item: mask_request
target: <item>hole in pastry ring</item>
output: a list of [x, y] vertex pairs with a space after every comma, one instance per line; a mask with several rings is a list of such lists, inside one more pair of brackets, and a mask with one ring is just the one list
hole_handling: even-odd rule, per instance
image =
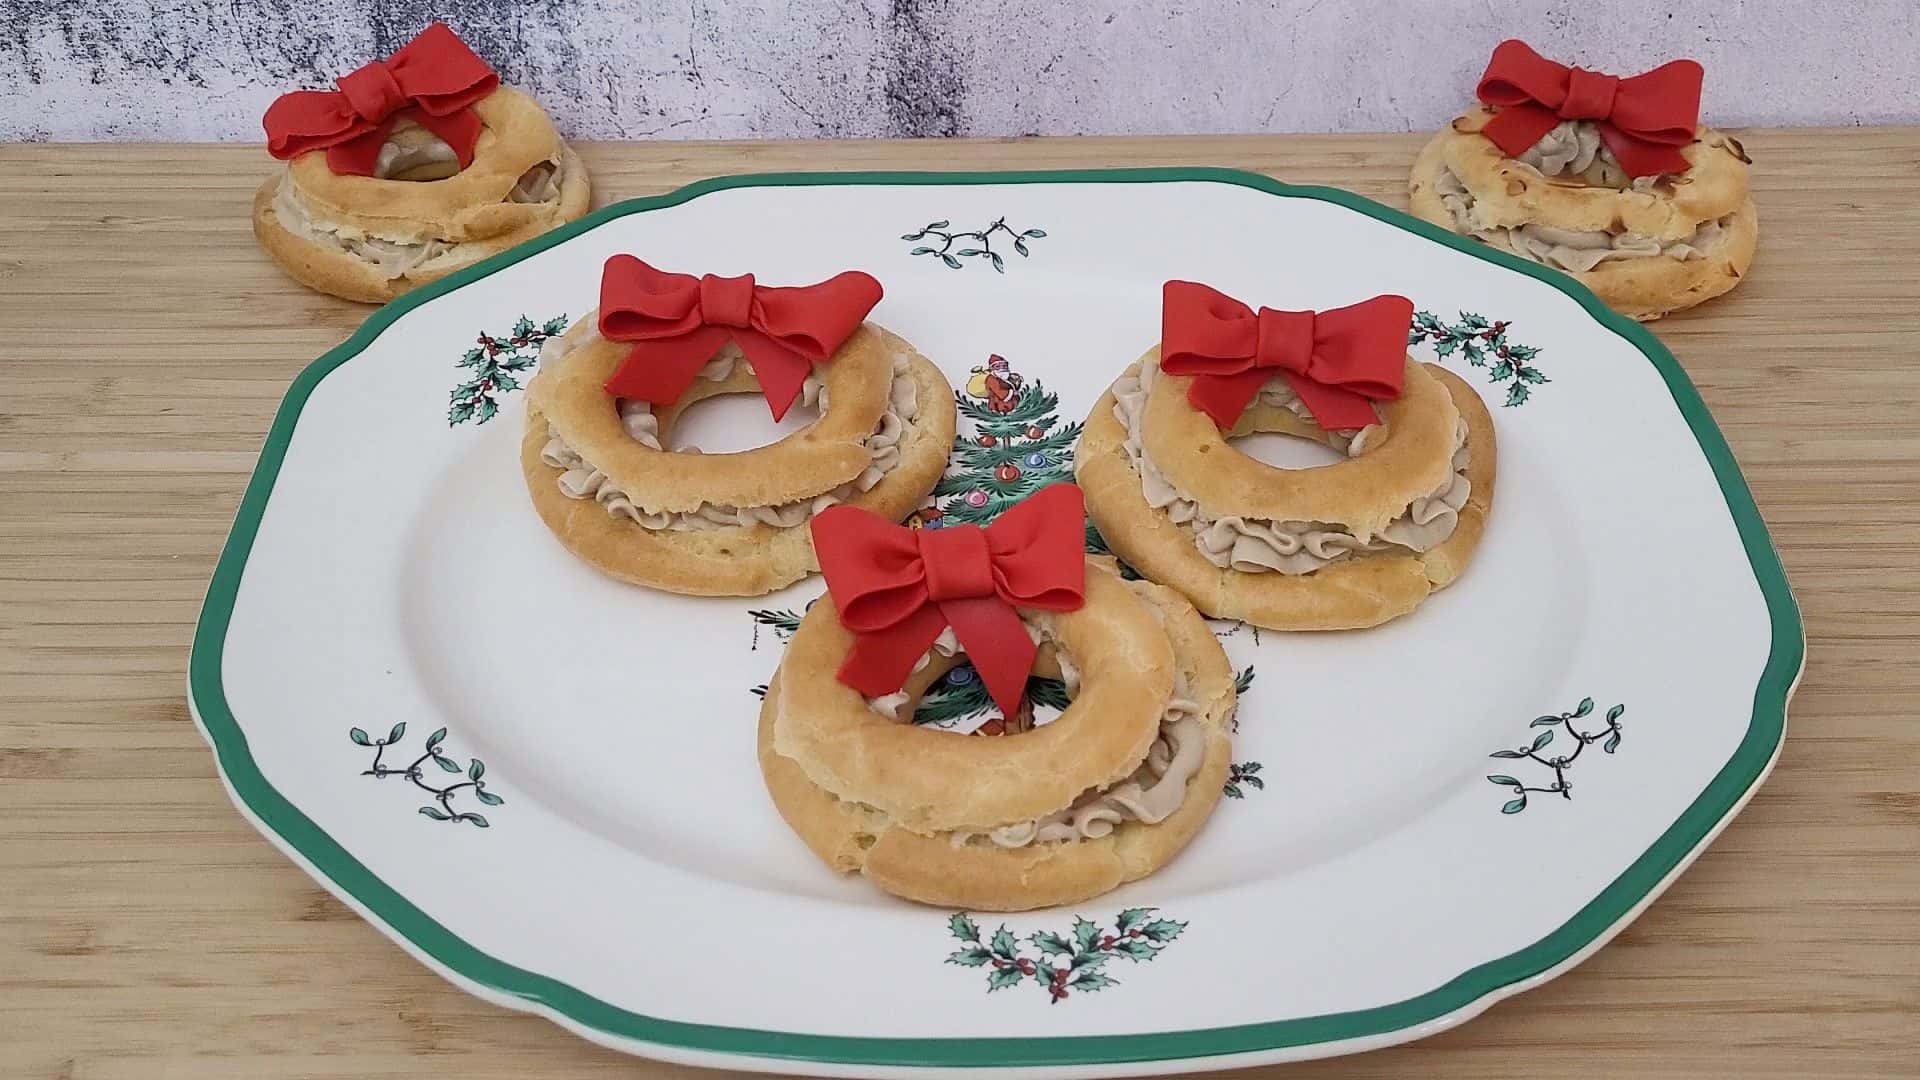
[[[546, 361], [528, 388], [528, 413], [521, 446], [522, 469], [535, 509], [572, 554], [619, 580], [688, 595], [761, 596], [818, 571], [809, 528], [760, 524], [688, 531], [650, 530], [613, 514], [593, 499], [570, 499], [558, 489], [562, 471], [541, 459], [551, 425], [580, 456], [595, 465], [636, 504], [655, 512], [688, 512], [702, 505], [773, 506], [816, 497], [857, 478], [872, 460], [865, 444], [886, 409], [894, 355], [904, 355], [916, 395], [916, 414], [899, 439], [900, 460], [871, 488], [843, 500], [897, 522], [918, 507], [943, 474], [955, 434], [954, 392], [942, 373], [906, 341], [870, 323], [863, 325], [819, 371], [827, 389], [827, 408], [816, 422], [767, 446], [732, 454], [691, 454], [652, 450], [627, 434], [614, 401], [602, 387], [631, 347], [599, 338], [590, 314], [561, 339], [571, 350]], [[659, 411], [663, 437], [690, 404], [713, 394], [758, 392], [758, 382], [743, 363], [723, 382], [698, 379], [682, 401]]]
[[[1398, 398], [1375, 403], [1381, 423], [1365, 429], [1362, 453], [1331, 464], [1301, 469], [1279, 468], [1250, 457], [1228, 440], [1260, 427], [1285, 427], [1291, 434], [1318, 433], [1318, 427], [1281, 421], [1292, 416], [1282, 409], [1250, 409], [1232, 431], [1225, 431], [1187, 399], [1192, 378], [1158, 372], [1148, 393], [1141, 422], [1143, 450], [1169, 482], [1214, 519], [1231, 515], [1275, 521], [1327, 522], [1347, 526], [1357, 533], [1377, 534], [1413, 501], [1443, 487], [1451, 473], [1459, 411], [1444, 386], [1428, 375], [1426, 367], [1408, 359]], [[1141, 363], [1158, 365], [1158, 347], [1143, 356]]]
[[1737, 140], [1702, 125], [1694, 142], [1681, 149], [1690, 166], [1684, 173], [1658, 179], [1650, 190], [1620, 189], [1544, 175], [1533, 166], [1508, 156], [1480, 132], [1494, 113], [1481, 105], [1469, 111], [1433, 137], [1416, 161], [1412, 179], [1431, 188], [1442, 168], [1450, 170], [1474, 193], [1476, 210], [1488, 226], [1515, 226], [1538, 223], [1570, 230], [1626, 232], [1672, 242], [1686, 238], [1702, 223], [1736, 213], [1749, 199], [1749, 171], [1745, 153]]
[[[441, 180], [405, 180], [334, 174], [327, 167], [323, 150], [298, 155], [257, 190], [252, 208], [255, 237], [290, 276], [322, 292], [364, 302], [382, 302], [585, 215], [592, 197], [586, 170], [574, 152], [561, 140], [544, 110], [530, 97], [503, 86], [473, 106], [484, 123], [469, 167]], [[398, 243], [446, 242], [451, 250], [397, 276], [388, 276], [368, 259], [303, 234], [282, 219], [274, 200], [284, 182], [312, 220]], [[508, 197], [528, 170], [548, 161], [556, 163], [557, 197], [545, 202], [512, 202]]]
[[[1076, 479], [1085, 493], [1088, 513], [1117, 556], [1150, 579], [1180, 591], [1203, 613], [1282, 630], [1354, 629], [1376, 625], [1410, 612], [1432, 592], [1455, 581], [1479, 543], [1494, 494], [1497, 453], [1491, 416], [1477, 394], [1454, 374], [1432, 364], [1411, 366], [1401, 400], [1425, 398], [1428, 386], [1446, 394], [1467, 428], [1469, 499], [1459, 510], [1455, 530], [1444, 542], [1424, 552], [1356, 553], [1307, 574], [1253, 573], [1215, 566], [1196, 547], [1193, 532], [1146, 502], [1141, 479], [1126, 450], [1127, 431], [1115, 415], [1113, 390], [1103, 393], [1087, 420], [1076, 456]], [[1394, 421], [1393, 403], [1382, 409], [1390, 429]], [[1310, 474], [1321, 470], [1280, 470]], [[1446, 443], [1450, 466], [1451, 437]]]
[[[1231, 667], [1206, 623], [1177, 593], [1148, 582], [1121, 583], [1111, 572], [1089, 570], [1088, 584], [1122, 588], [1144, 602], [1170, 648], [1169, 665], [1185, 674], [1189, 696], [1200, 703], [1206, 741], [1204, 760], [1187, 785], [1182, 805], [1157, 825], [1127, 820], [1104, 836], [1002, 849], [978, 839], [959, 845], [949, 833], [928, 834], [903, 828], [874, 806], [843, 800], [816, 784], [800, 763], [775, 749], [781, 715], [795, 708], [788, 700], [786, 661], [771, 683], [759, 717], [759, 756], [764, 780], [781, 817], [822, 860], [838, 871], [859, 871], [884, 891], [923, 903], [977, 910], [1013, 911], [1080, 902], [1150, 874], [1175, 856], [1203, 826], [1220, 799], [1232, 756], [1228, 729], [1237, 703]], [[982, 745], [987, 751], [1041, 735], [1065, 720], [1066, 714], [1052, 723], [1024, 734], [975, 738], [928, 731], [904, 731], [961, 745]], [[947, 777], [954, 787], [968, 786], [967, 773]], [[848, 689], [859, 709], [869, 708]]]
[[1005, 737], [971, 738], [888, 719], [835, 676], [854, 639], [838, 620], [830, 595], [815, 603], [790, 640], [780, 666], [784, 688], [774, 734], [779, 753], [798, 762], [814, 784], [840, 797], [872, 806], [903, 828], [923, 833], [992, 828], [1043, 816], [1067, 807], [1083, 792], [1112, 784], [1133, 772], [1156, 737], [1174, 686], [1173, 655], [1165, 630], [1117, 576], [1089, 565], [1083, 607], [1067, 613], [1024, 612], [1080, 670], [1080, 691], [1057, 719], [1041, 728]]

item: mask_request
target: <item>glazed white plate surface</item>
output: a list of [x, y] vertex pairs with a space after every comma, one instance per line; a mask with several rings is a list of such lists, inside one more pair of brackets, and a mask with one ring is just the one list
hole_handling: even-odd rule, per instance
[[[1774, 759], [1803, 650], [1797, 614], [1752, 501], [1709, 415], [1669, 353], [1562, 276], [1475, 248], [1357, 197], [1213, 169], [1117, 173], [793, 176], [729, 179], [619, 206], [391, 305], [290, 389], [214, 581], [194, 651], [190, 698], [241, 810], [322, 882], [425, 962], [485, 998], [543, 1013], [597, 1041], [654, 1057], [746, 1068], [885, 1076], [940, 1069], [1057, 1076], [1215, 1068], [1363, 1049], [1435, 1032], [1575, 963], [1632, 919], [1739, 808]], [[593, 307], [602, 260], [620, 251], [667, 269], [800, 284], [859, 267], [887, 290], [872, 318], [915, 343], [962, 390], [961, 443], [1031, 416], [1008, 448], [1014, 480], [956, 466], [936, 505], [962, 519], [969, 499], [1068, 474], [1070, 433], [1118, 371], [1157, 339], [1160, 283], [1184, 276], [1269, 307], [1326, 309], [1387, 291], [1411, 296], [1422, 315], [1411, 353], [1459, 372], [1492, 406], [1500, 447], [1498, 494], [1484, 541], [1463, 579], [1410, 616], [1375, 631], [1296, 636], [1215, 624], [1236, 669], [1249, 673], [1235, 743], [1236, 783], [1192, 848], [1159, 873], [1087, 905], [1004, 917], [918, 907], [826, 870], [782, 824], [764, 793], [753, 751], [757, 693], [777, 665], [787, 620], [823, 590], [818, 578], [755, 600], [685, 598], [619, 585], [570, 558], [531, 511], [516, 459], [537, 340]], [[714, 452], [767, 441], [773, 432], [757, 400], [703, 405], [682, 437]], [[998, 954], [1095, 974], [1060, 998], [992, 957]]]

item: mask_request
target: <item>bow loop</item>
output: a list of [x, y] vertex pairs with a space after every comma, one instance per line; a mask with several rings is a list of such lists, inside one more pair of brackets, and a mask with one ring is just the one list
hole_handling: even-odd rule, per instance
[[828, 361], [861, 324], [884, 294], [879, 282], [864, 273], [849, 270], [815, 286], [773, 287], [757, 285], [752, 274], [737, 277], [695, 276], [661, 271], [631, 255], [610, 256], [603, 268], [598, 326], [604, 338], [635, 344], [625, 361], [604, 386], [609, 394], [665, 406], [677, 402], [705, 364], [728, 340], [738, 344], [755, 374], [775, 420], [782, 419], [800, 393], [812, 365]]
[[1413, 306], [1405, 297], [1386, 295], [1324, 312], [1253, 309], [1204, 285], [1170, 280], [1163, 289], [1162, 369], [1170, 374], [1192, 376], [1188, 399], [1224, 430], [1232, 428], [1276, 371], [1293, 388], [1318, 424], [1327, 431], [1362, 428], [1378, 421], [1371, 402], [1399, 397]]
[[1565, 66], [1545, 58], [1519, 40], [1507, 40], [1496, 47], [1476, 91], [1480, 100], [1499, 109], [1481, 131], [1509, 157], [1518, 157], [1562, 120], [1594, 120], [1605, 144], [1630, 176], [1686, 171], [1690, 167], [1680, 149], [1695, 140], [1703, 70], [1697, 62], [1685, 59], [1673, 61], [1647, 72], [1626, 78]]
[[835, 506], [816, 515], [810, 525], [816, 554], [843, 625], [855, 633], [855, 643], [838, 673], [839, 680], [871, 697], [898, 691], [941, 632], [950, 626], [1004, 715], [1017, 711], [1037, 649], [1017, 611], [1020, 606], [1056, 611], [1076, 610], [1084, 600], [1084, 504], [1078, 486], [1056, 483], [1031, 496], [986, 528], [964, 525], [915, 532], [853, 506]]
[[270, 154], [283, 161], [313, 150], [326, 150], [328, 167], [338, 174], [375, 176], [381, 147], [393, 123], [403, 116], [412, 118], [451, 146], [462, 169], [470, 165], [482, 125], [472, 106], [498, 88], [499, 76], [446, 25], [435, 22], [386, 60], [375, 60], [336, 80], [336, 91], [293, 91], [273, 101], [263, 119]]

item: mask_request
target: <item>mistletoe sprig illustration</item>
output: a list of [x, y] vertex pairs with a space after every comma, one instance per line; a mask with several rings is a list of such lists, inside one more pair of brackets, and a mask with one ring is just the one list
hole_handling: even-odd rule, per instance
[[[417, 812], [432, 819], [453, 824], [464, 822], [480, 828], [490, 828], [490, 823], [481, 813], [454, 809], [451, 802], [461, 791], [470, 791], [475, 799], [487, 806], [500, 806], [506, 800], [487, 789], [484, 762], [474, 757], [464, 769], [441, 748], [449, 729], [442, 727], [427, 737], [423, 753], [404, 766], [387, 765], [383, 760], [385, 750], [403, 739], [408, 728], [405, 722], [395, 723], [385, 739], [374, 739], [363, 728], [350, 728], [349, 737], [355, 744], [376, 750], [370, 766], [360, 774], [382, 780], [392, 777], [402, 777], [434, 798], [435, 804], [421, 806]], [[428, 783], [424, 765], [431, 760], [443, 774], [464, 775], [466, 779], [444, 786]]]
[[523, 313], [507, 335], [495, 336], [483, 332], [455, 366], [472, 370], [469, 378], [450, 391], [448, 417], [449, 427], [470, 421], [483, 425], [498, 413], [500, 396], [522, 388], [519, 376], [538, 362], [540, 348], [547, 340], [564, 332], [568, 321], [564, 314], [536, 325]]
[[[1571, 784], [1566, 775], [1589, 744], [1601, 741], [1604, 754], [1612, 755], [1621, 743], [1623, 726], [1619, 721], [1625, 710], [1624, 704], [1615, 704], [1604, 716], [1606, 727], [1591, 731], [1583, 731], [1573, 723], [1590, 715], [1596, 706], [1594, 700], [1587, 696], [1572, 711], [1537, 717], [1528, 727], [1542, 729], [1527, 745], [1493, 752], [1490, 757], [1498, 759], [1527, 759], [1553, 770], [1553, 783], [1543, 786], [1531, 786], [1512, 776], [1497, 774], [1486, 776], [1488, 782], [1510, 788], [1516, 797], [1503, 805], [1502, 814], [1516, 814], [1527, 808], [1529, 793], [1557, 794], [1571, 801]], [[1554, 743], [1556, 731], [1563, 731], [1576, 740], [1571, 752], [1543, 756], [1542, 752]]]
[[[1035, 228], [1017, 230], [1007, 225], [1003, 215], [984, 228], [976, 231], [952, 231], [950, 222], [946, 220], [932, 222], [916, 232], [901, 235], [904, 241], [938, 240], [939, 247], [924, 245], [911, 249], [910, 255], [930, 255], [938, 258], [950, 269], [962, 269], [962, 258], [986, 258], [997, 272], [1005, 274], [1004, 257], [993, 249], [994, 237], [1002, 232], [1011, 237], [1013, 250], [1023, 258], [1031, 255], [1027, 240], [1047, 237], [1046, 231]], [[969, 240], [973, 244], [954, 251], [955, 245]]]
[[1486, 369], [1488, 378], [1496, 384], [1507, 384], [1506, 407], [1517, 406], [1530, 399], [1533, 387], [1551, 381], [1532, 362], [1539, 354], [1540, 348], [1510, 342], [1506, 336], [1510, 323], [1504, 320], [1491, 322], [1479, 314], [1462, 311], [1456, 324], [1445, 324], [1430, 312], [1415, 311], [1409, 337], [1409, 346], [1430, 341], [1438, 357], [1444, 359], [1458, 352], [1473, 366]]
[[1263, 770], [1263, 765], [1255, 760], [1241, 763], [1231, 763], [1228, 779], [1223, 789], [1224, 796], [1240, 800], [1245, 797], [1245, 788], [1264, 791], [1265, 784], [1263, 779], [1257, 775]]
[[[948, 928], [960, 945], [945, 961], [963, 967], [988, 967], [989, 993], [1030, 980], [1046, 991], [1052, 1005], [1066, 999], [1073, 990], [1091, 993], [1120, 984], [1103, 969], [1114, 956], [1133, 962], [1151, 961], [1186, 929], [1187, 923], [1154, 917], [1155, 907], [1127, 908], [1117, 915], [1113, 930], [1103, 930], [1098, 924], [1075, 917], [1070, 937], [1049, 930], [1017, 938], [1003, 923], [991, 937], [983, 941], [979, 926], [965, 913], [952, 914]], [[1029, 945], [1036, 955], [1026, 955]]]

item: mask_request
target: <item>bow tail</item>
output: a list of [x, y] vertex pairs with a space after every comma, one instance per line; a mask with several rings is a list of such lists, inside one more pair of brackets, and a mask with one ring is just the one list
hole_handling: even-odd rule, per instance
[[1232, 428], [1272, 375], [1274, 370], [1265, 368], [1252, 368], [1237, 373], [1214, 375], [1195, 375], [1187, 393], [1190, 403], [1208, 415], [1224, 431]]
[[920, 659], [925, 656], [948, 623], [940, 610], [932, 605], [923, 605], [898, 623], [873, 631], [855, 633], [854, 643], [836, 674], [840, 682], [870, 697], [881, 697], [901, 689], [906, 683]]
[[471, 108], [464, 108], [449, 114], [436, 116], [422, 108], [414, 108], [402, 113], [436, 136], [454, 151], [461, 169], [469, 168], [474, 158], [477, 141], [484, 124], [476, 111]]
[[659, 406], [671, 405], [678, 401], [701, 370], [731, 335], [727, 328], [705, 327], [676, 338], [638, 341], [622, 365], [603, 386], [614, 397], [646, 401]]
[[757, 378], [775, 421], [780, 422], [799, 396], [812, 366], [808, 359], [758, 331], [744, 331], [735, 335]]
[[327, 148], [326, 159], [330, 171], [338, 175], [356, 175], [374, 177], [377, 171], [379, 155], [397, 119], [397, 114], [373, 125], [370, 129]]
[[1629, 175], [1634, 177], [1666, 173], [1685, 173], [1691, 166], [1678, 146], [1645, 140], [1629, 134], [1610, 122], [1603, 121], [1597, 124], [1602, 141]]
[[1519, 157], [1561, 122], [1553, 110], [1532, 101], [1502, 106], [1483, 126], [1481, 134], [1497, 145], [1507, 157]]
[[1290, 372], [1285, 372], [1285, 378], [1306, 406], [1314, 420], [1323, 430], [1330, 431], [1359, 429], [1378, 423], [1379, 419], [1370, 400], [1362, 394], [1336, 386], [1330, 386]]
[[938, 607], [945, 620], [952, 625], [959, 641], [1004, 716], [1012, 718], [1019, 708], [1038, 649], [1016, 610], [998, 597], [990, 596], [942, 601]]

